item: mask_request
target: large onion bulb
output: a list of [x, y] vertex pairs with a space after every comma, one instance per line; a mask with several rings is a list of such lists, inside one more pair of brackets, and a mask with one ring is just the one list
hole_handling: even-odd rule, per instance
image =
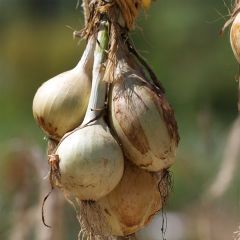
[[89, 41], [81, 59], [75, 68], [71, 70], [58, 75], [44, 83], [36, 92], [33, 102], [33, 115], [37, 122], [47, 135], [54, 139], [58, 140], [67, 132], [78, 126], [83, 120], [87, 107], [91, 88], [91, 84], [93, 57], [95, 42], [94, 38], [89, 40]]
[[156, 212], [160, 210], [162, 206], [161, 196], [158, 188], [159, 180], [156, 174], [145, 171], [137, 167], [131, 163], [125, 160], [125, 165], [124, 174], [122, 179], [116, 188], [109, 194], [103, 198], [96, 202], [97, 208], [99, 212], [104, 217], [102, 222], [106, 225], [110, 235], [121, 236], [125, 236], [133, 233], [139, 230], [147, 224], [150, 223], [149, 222]]
[[79, 198], [81, 200], [96, 200], [112, 191], [121, 179], [123, 172], [123, 157], [122, 152], [118, 144], [112, 136], [103, 120], [88, 126], [76, 131], [64, 139], [58, 148], [56, 153], [59, 157], [60, 161], [59, 165], [61, 176], [61, 185], [64, 190]]
[[163, 93], [157, 93], [151, 85], [145, 81], [143, 76], [140, 71], [137, 71], [130, 67], [124, 58], [119, 60], [115, 76], [114, 82], [111, 89], [110, 108], [110, 121], [113, 128], [122, 145], [123, 150], [128, 159], [129, 159], [141, 168], [151, 171], [159, 171], [168, 167], [174, 163], [178, 138], [177, 127], [173, 112]]

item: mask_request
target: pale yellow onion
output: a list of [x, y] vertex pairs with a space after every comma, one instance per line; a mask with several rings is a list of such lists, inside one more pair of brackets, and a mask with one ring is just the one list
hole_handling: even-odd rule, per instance
[[106, 125], [103, 121], [99, 121], [77, 131], [65, 138], [58, 148], [56, 154], [59, 155], [60, 162], [59, 166], [61, 175], [61, 185], [64, 190], [72, 194], [82, 200], [96, 200], [112, 191], [115, 186], [117, 185], [121, 178], [123, 173], [123, 157], [122, 152], [118, 144], [112, 136]]
[[131, 163], [125, 160], [125, 168], [122, 180], [120, 182], [116, 188], [109, 194], [103, 198], [96, 202], [98, 212], [102, 217], [102, 223], [108, 230], [110, 235], [121, 236], [125, 236], [134, 233], [142, 228], [149, 223], [154, 214], [161, 209], [162, 205], [161, 196], [158, 187], [159, 181], [159, 177], [154, 173], [148, 172], [137, 167]]
[[44, 83], [42, 85], [36, 92], [33, 102], [33, 114], [40, 127], [52, 138], [59, 140], [65, 133], [73, 129], [82, 122], [86, 111], [91, 89], [92, 68], [93, 62], [93, 54], [95, 43], [94, 38], [91, 38], [88, 43], [86, 48], [77, 66], [73, 69], [56, 76]]
[[239, 64], [240, 62], [240, 13], [238, 13], [233, 22], [231, 27], [230, 34], [230, 41], [233, 52]]
[[81, 128], [66, 136], [61, 142], [56, 152], [60, 160], [59, 165], [61, 177], [60, 184], [62, 189], [67, 192], [82, 200], [96, 200], [106, 195], [114, 189], [121, 179], [123, 174], [124, 164], [123, 154], [119, 145], [110, 132], [108, 127], [102, 117], [101, 117], [94, 121], [92, 120], [97, 118], [99, 111], [94, 109], [103, 109], [105, 105], [105, 97], [107, 85], [103, 80], [104, 70], [102, 66], [104, 59], [106, 46], [108, 41], [104, 38], [107, 38], [108, 32], [103, 25], [99, 33], [98, 40], [103, 46], [100, 47], [97, 45], [94, 55], [93, 78], [91, 93], [87, 111]]
[[124, 59], [118, 61], [118, 66], [116, 71], [114, 83], [112, 84], [110, 102], [110, 123], [121, 143], [124, 152], [128, 159], [129, 159], [141, 168], [151, 171], [158, 171], [167, 168], [173, 164], [175, 160], [176, 151], [178, 139], [177, 127], [173, 112], [164, 95], [160, 93], [157, 94], [145, 81], [139, 71], [136, 71], [130, 67]]

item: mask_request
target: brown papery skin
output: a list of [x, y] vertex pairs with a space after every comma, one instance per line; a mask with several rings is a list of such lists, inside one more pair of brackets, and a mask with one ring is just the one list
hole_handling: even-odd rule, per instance
[[111, 88], [110, 105], [110, 122], [111, 126], [122, 145], [125, 156], [138, 166], [149, 171], [159, 171], [168, 168], [174, 163], [178, 141], [179, 140], [177, 126], [172, 108], [168, 103], [163, 93], [157, 91], [154, 87], [154, 85], [147, 81], [143, 73], [136, 68], [130, 67], [136, 65], [123, 57], [119, 59], [115, 74], [115, 78]]
[[125, 168], [123, 178], [114, 190], [110, 194], [96, 202], [97, 208], [99, 212], [103, 216], [103, 220], [108, 226], [109, 234], [117, 236], [126, 236], [130, 234], [134, 233], [142, 228], [149, 223], [154, 214], [161, 209], [162, 205], [161, 196], [158, 187], [159, 180], [156, 174], [145, 171], [140, 169], [128, 161], [125, 161]]

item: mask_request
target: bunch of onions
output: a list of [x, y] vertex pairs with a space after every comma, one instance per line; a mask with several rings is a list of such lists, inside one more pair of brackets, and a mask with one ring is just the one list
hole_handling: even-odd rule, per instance
[[89, 41], [80, 61], [73, 69], [58, 75], [42, 84], [37, 91], [34, 97], [33, 104], [33, 115], [38, 124], [49, 137], [56, 140], [60, 140], [64, 134], [78, 126], [83, 120], [87, 107], [91, 89], [92, 70], [93, 60], [93, 53], [95, 45], [95, 40], [92, 36]]
[[139, 69], [131, 58], [127, 56], [126, 51], [124, 47], [119, 47], [119, 51], [117, 54], [117, 65], [115, 70], [114, 79], [110, 92], [110, 119], [111, 125], [120, 141], [124, 152], [127, 158], [141, 168], [151, 171], [159, 171], [167, 168], [174, 163], [178, 141], [177, 127], [172, 108], [168, 103], [163, 93], [155, 88], [146, 78], [143, 72]]
[[[42, 85], [38, 90], [33, 101], [33, 113], [37, 122], [53, 142], [49, 146], [50, 180], [52, 187], [58, 187], [68, 196], [73, 197], [81, 208], [79, 219], [82, 228], [90, 237], [98, 235], [97, 239], [113, 236], [126, 236], [134, 233], [149, 223], [153, 215], [162, 208], [168, 194], [169, 183], [161, 180], [168, 174], [167, 169], [174, 163], [179, 137], [173, 111], [167, 100], [161, 87], [151, 78], [151, 74], [146, 74], [147, 67], [130, 53], [130, 47], [126, 37], [126, 32], [132, 28], [139, 9], [149, 6], [151, 0], [117, 0], [110, 4], [102, 0], [92, 0], [90, 10], [89, 23], [84, 31], [89, 40], [81, 60], [75, 68], [51, 79]], [[120, 24], [119, 19], [125, 23]], [[130, 10], [134, 10], [134, 14]]]
[[56, 153], [59, 157], [59, 169], [61, 174], [60, 187], [65, 191], [73, 195], [81, 200], [96, 200], [110, 193], [116, 186], [122, 178], [124, 165], [123, 155], [119, 145], [112, 135], [107, 125], [102, 116], [99, 116], [99, 110], [104, 110], [105, 106], [105, 100], [107, 85], [103, 80], [104, 74], [104, 69], [103, 64], [105, 60], [105, 49], [107, 49], [108, 41], [108, 32], [106, 29], [106, 24], [104, 21], [100, 28], [97, 41], [100, 45], [97, 44], [94, 53], [93, 78], [91, 94], [86, 114], [81, 127], [70, 134], [59, 143]]

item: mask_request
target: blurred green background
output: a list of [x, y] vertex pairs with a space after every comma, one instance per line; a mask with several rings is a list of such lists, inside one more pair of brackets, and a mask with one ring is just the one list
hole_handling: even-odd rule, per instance
[[[178, 1], [156, 0], [152, 5], [150, 9], [141, 15], [131, 36], [138, 50], [147, 60], [155, 71], [166, 90], [168, 99], [174, 108], [179, 127], [181, 139], [176, 164], [172, 169], [174, 185], [167, 210], [192, 216], [204, 192], [215, 177], [219, 169], [222, 159], [228, 133], [232, 123], [237, 116], [237, 84], [238, 66], [234, 58], [230, 46], [228, 29], [221, 38], [218, 33], [228, 16], [228, 10], [221, 0], [204, 1], [200, 0], [186, 0]], [[21, 180], [25, 162], [16, 154], [17, 142], [21, 142], [26, 149], [38, 146], [45, 152], [46, 144], [43, 134], [34, 121], [32, 115], [32, 100], [35, 93], [40, 84], [52, 77], [75, 66], [85, 46], [85, 41], [73, 40], [72, 31], [83, 28], [83, 16], [81, 8], [76, 9], [76, 0], [0, 0], [0, 104], [1, 108], [0, 131], [0, 239], [8, 239], [12, 228], [13, 201], [22, 184]], [[218, 231], [227, 231], [229, 238], [217, 238], [213, 236], [208, 239], [232, 239], [232, 233], [237, 227], [240, 222], [240, 177], [237, 173], [224, 195], [215, 201], [213, 207], [218, 211], [224, 214], [224, 220], [232, 219], [230, 226]], [[67, 228], [64, 239], [75, 239], [79, 228], [73, 212], [69, 207], [64, 216]], [[30, 200], [29, 207], [36, 199], [33, 186], [29, 195]], [[36, 181], [34, 173], [28, 181], [34, 185]], [[192, 235], [187, 239], [206, 239]], [[225, 3], [231, 8], [231, 1]], [[29, 239], [35, 239], [33, 234]]]

